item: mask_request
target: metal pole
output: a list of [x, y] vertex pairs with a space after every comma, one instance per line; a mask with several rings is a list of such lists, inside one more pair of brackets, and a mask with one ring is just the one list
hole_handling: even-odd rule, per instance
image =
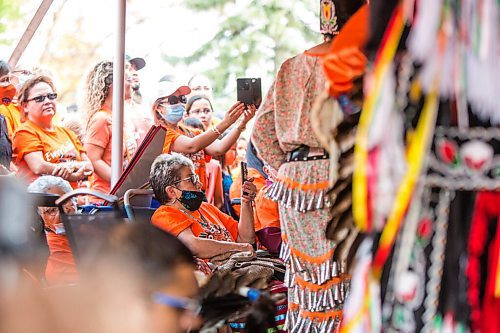
[[122, 174], [123, 160], [123, 138], [124, 116], [124, 91], [125, 39], [126, 13], [126, 0], [116, 0], [117, 23], [116, 28], [116, 44], [115, 55], [113, 63], [113, 78], [112, 123], [112, 152], [111, 175], [111, 189], [116, 184]]
[[18, 43], [11, 56], [8, 62], [11, 68], [15, 68], [19, 60], [32, 38], [39, 26], [51, 5], [54, 0], [43, 0]]

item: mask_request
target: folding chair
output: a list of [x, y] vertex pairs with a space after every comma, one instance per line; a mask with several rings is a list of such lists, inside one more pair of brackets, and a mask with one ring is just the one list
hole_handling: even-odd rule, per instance
[[[78, 189], [67, 193], [55, 201], [59, 208], [62, 220], [77, 266], [81, 266], [85, 262], [90, 261], [97, 256], [101, 245], [111, 230], [117, 225], [128, 222], [125, 215], [119, 206], [117, 197], [86, 189]], [[82, 213], [68, 214], [64, 213], [63, 208], [64, 203], [79, 195], [91, 195], [104, 200], [110, 204], [110, 208], [103, 210], [95, 210], [89, 214], [80, 214]]]

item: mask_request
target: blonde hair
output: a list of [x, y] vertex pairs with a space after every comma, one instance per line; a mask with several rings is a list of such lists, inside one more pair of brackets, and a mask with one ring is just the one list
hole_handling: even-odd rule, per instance
[[84, 91], [84, 99], [82, 108], [86, 116], [87, 124], [94, 114], [100, 110], [109, 93], [113, 80], [113, 63], [110, 61], [101, 61], [94, 66], [88, 74], [85, 82]]

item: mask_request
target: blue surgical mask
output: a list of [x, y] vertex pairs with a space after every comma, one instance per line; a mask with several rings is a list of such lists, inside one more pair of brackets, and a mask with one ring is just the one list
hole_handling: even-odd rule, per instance
[[176, 124], [182, 119], [184, 115], [186, 110], [184, 105], [180, 103], [179, 104], [171, 105], [167, 105], [166, 108], [166, 113], [164, 117], [166, 121], [167, 121], [172, 124]]

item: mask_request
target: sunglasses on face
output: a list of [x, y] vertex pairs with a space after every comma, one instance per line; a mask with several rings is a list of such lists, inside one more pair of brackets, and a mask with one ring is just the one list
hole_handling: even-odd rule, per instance
[[179, 180], [173, 183], [176, 184], [177, 184], [183, 181], [190, 181], [195, 187], [200, 181], [199, 175], [195, 174], [189, 177]]
[[184, 95], [175, 96], [177, 95], [172, 95], [170, 96], [169, 96], [165, 99], [162, 100], [160, 105], [164, 104], [166, 103], [170, 105], [174, 105], [180, 103], [186, 104], [187, 100], [186, 96]]
[[41, 103], [45, 101], [45, 98], [47, 98], [50, 100], [54, 100], [58, 97], [57, 93], [50, 93], [46, 95], [37, 96], [33, 98], [27, 100], [26, 102], [33, 101], [38, 102], [36, 103]]
[[209, 114], [213, 111], [212, 110], [208, 108], [203, 108], [205, 109], [201, 109], [191, 110], [190, 113], [193, 114], [197, 115], [204, 114]]

